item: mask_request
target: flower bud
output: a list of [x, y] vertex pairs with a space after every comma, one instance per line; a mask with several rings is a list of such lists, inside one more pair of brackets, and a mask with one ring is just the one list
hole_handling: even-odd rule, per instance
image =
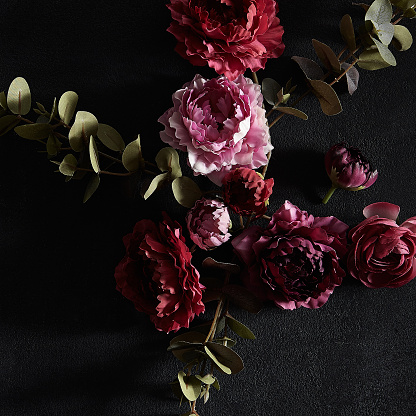
[[340, 143], [333, 146], [325, 155], [325, 167], [328, 175], [332, 182], [332, 187], [325, 197], [323, 203], [328, 201], [335, 189], [340, 188], [352, 191], [356, 191], [368, 188], [375, 182], [378, 176], [377, 170], [373, 170], [370, 163], [357, 148], [351, 147], [346, 147], [346, 143]]

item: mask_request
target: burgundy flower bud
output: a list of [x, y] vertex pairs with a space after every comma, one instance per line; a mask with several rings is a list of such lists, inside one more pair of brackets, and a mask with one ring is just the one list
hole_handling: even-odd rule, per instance
[[262, 176], [252, 169], [246, 168], [238, 168], [226, 174], [222, 181], [224, 187], [223, 194], [225, 203], [238, 214], [243, 215], [251, 215], [254, 213], [258, 218], [266, 212], [269, 198], [272, 193], [272, 189], [275, 181], [271, 179], [264, 180]]
[[375, 182], [378, 176], [377, 170], [373, 170], [370, 163], [357, 148], [351, 147], [346, 147], [345, 142], [332, 146], [325, 156], [325, 167], [328, 175], [332, 182], [332, 187], [325, 197], [323, 203], [328, 201], [335, 189], [340, 188], [355, 191], [361, 190], [369, 187]]

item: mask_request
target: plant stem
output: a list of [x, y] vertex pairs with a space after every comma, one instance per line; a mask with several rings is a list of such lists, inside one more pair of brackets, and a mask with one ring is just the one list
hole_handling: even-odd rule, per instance
[[332, 185], [331, 187], [325, 196], [322, 201], [323, 204], [326, 204], [333, 194], [334, 192], [337, 188], [336, 186]]
[[259, 79], [258, 81], [257, 73], [253, 71], [252, 72], [252, 76], [254, 83], [259, 84]]
[[[105, 171], [100, 171], [99, 174], [103, 174], [115, 176], [129, 176], [135, 173], [137, 171], [124, 173], [120, 173]], [[94, 170], [85, 168], [81, 168], [77, 167], [76, 170], [90, 172], [95, 172]]]

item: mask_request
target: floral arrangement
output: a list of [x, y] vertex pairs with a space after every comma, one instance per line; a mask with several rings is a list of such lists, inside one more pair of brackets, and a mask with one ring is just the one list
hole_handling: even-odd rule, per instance
[[[78, 95], [72, 91], [65, 92], [49, 111], [41, 103], [36, 103], [37, 121], [26, 118], [32, 107], [30, 88], [24, 78], [16, 78], [0, 97], [0, 135], [13, 130], [19, 137], [42, 143], [50, 160], [69, 181], [89, 176], [84, 197], [84, 203], [95, 193], [103, 176], [139, 176], [140, 183], [148, 183], [142, 195], [146, 200], [163, 187], [170, 186], [177, 202], [189, 210], [180, 223], [162, 212], [160, 223], [141, 218], [124, 240], [126, 254], [115, 269], [116, 287], [138, 310], [148, 315], [157, 329], [167, 333], [190, 327], [194, 318], [203, 314], [208, 302], [218, 302], [213, 318], [171, 339], [168, 349], [184, 366], [170, 386], [181, 401], [188, 400], [190, 408], [184, 415], [196, 415], [197, 398], [208, 401], [212, 387], [220, 390], [216, 373], [235, 374], [243, 369], [243, 360], [232, 348], [236, 342], [233, 335], [254, 340], [254, 332], [229, 314], [230, 303], [256, 314], [268, 300], [281, 309], [321, 308], [347, 273], [371, 288], [404, 286], [416, 276], [416, 217], [411, 217], [399, 226], [396, 222], [400, 207], [384, 202], [373, 203], [362, 211], [366, 219], [353, 228], [334, 217], [315, 217], [288, 201], [268, 217], [267, 210], [275, 182], [266, 175], [272, 152], [278, 145], [272, 143], [269, 131], [285, 114], [307, 120], [308, 116], [294, 106], [309, 94], [315, 95], [324, 114], [336, 116], [342, 109], [334, 84], [345, 82], [350, 95], [357, 91], [359, 75], [355, 65], [365, 70], [376, 70], [397, 64], [389, 45], [403, 52], [412, 46], [412, 37], [408, 29], [398, 23], [403, 19], [416, 17], [416, 3], [411, 0], [375, 0], [371, 5], [359, 4], [364, 10], [364, 18], [357, 32], [350, 16], [344, 15], [339, 27], [346, 46], [337, 54], [326, 43], [312, 41], [319, 63], [297, 55], [292, 58], [304, 75], [306, 89], [300, 93], [291, 79], [282, 88], [273, 78], [264, 78], [260, 84], [256, 71], [264, 69], [268, 59], [277, 58], [284, 52], [283, 27], [277, 15], [279, 5], [273, 0], [222, 1], [170, 0], [172, 22], [168, 30], [177, 39], [176, 51], [195, 66], [209, 65], [219, 76], [208, 80], [198, 74], [172, 95], [172, 106], [159, 117], [161, 142], [168, 144], [157, 155], [154, 163], [146, 160], [142, 150], [140, 136], [126, 145], [116, 129], [99, 121], [92, 113], [76, 110]], [[326, 204], [336, 188], [354, 191], [366, 189], [377, 180], [378, 173], [359, 149], [340, 143], [328, 150], [323, 163], [332, 185], [322, 202]], [[207, 177], [213, 186], [203, 192], [197, 182], [183, 174], [178, 151], [182, 152], [193, 175]], [[228, 246], [230, 262], [215, 261], [215, 248]], [[200, 265], [194, 264], [194, 250], [210, 251]], [[244, 74], [251, 69], [252, 80]]]

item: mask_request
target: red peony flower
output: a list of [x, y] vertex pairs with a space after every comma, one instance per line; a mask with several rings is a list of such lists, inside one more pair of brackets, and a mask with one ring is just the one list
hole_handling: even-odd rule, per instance
[[268, 58], [277, 58], [283, 53], [284, 47], [282, 42], [283, 28], [280, 24], [280, 20], [276, 16], [279, 7], [274, 0], [172, 0], [169, 6], [173, 20], [168, 30], [179, 40], [175, 50], [194, 65], [202, 66], [207, 63], [219, 74], [223, 74], [231, 80], [244, 73], [247, 68], [256, 71], [264, 67]]
[[238, 168], [226, 174], [222, 181], [224, 187], [223, 194], [225, 203], [238, 214], [248, 216], [254, 213], [258, 218], [266, 212], [269, 197], [271, 196], [274, 183], [273, 179], [264, 180], [256, 171], [248, 168]]
[[176, 331], [184, 327], [188, 328], [191, 321], [205, 309], [202, 300], [202, 291], [203, 287], [199, 282], [199, 273], [191, 264], [191, 253], [185, 244], [180, 225], [165, 215], [164, 221], [157, 225], [149, 220], [141, 220], [135, 226], [132, 234], [126, 235], [123, 240], [126, 248], [126, 254], [115, 270], [115, 277], [117, 284], [117, 288], [125, 297], [133, 302], [137, 310], [148, 314], [158, 330], [167, 332]]
[[[386, 203], [376, 203], [365, 208], [364, 214], [367, 218], [350, 231], [349, 235], [352, 240], [347, 263], [349, 273], [368, 287], [373, 288], [387, 287], [392, 288], [403, 286], [416, 276], [416, 217], [411, 217], [399, 226], [395, 221], [399, 211], [399, 207], [395, 205]], [[377, 215], [379, 212], [382, 216]]]
[[232, 241], [233, 246], [240, 258], [247, 266], [247, 275], [244, 280], [247, 287], [255, 293], [261, 300], [271, 300], [279, 307], [285, 309], [294, 309], [302, 306], [308, 308], [319, 308], [326, 302], [336, 286], [340, 285], [345, 274], [339, 264], [339, 260], [346, 252], [346, 233], [348, 226], [334, 217], [315, 218], [311, 215], [286, 201], [280, 209], [275, 212], [267, 228], [263, 229], [258, 226], [252, 226], [244, 231]]

